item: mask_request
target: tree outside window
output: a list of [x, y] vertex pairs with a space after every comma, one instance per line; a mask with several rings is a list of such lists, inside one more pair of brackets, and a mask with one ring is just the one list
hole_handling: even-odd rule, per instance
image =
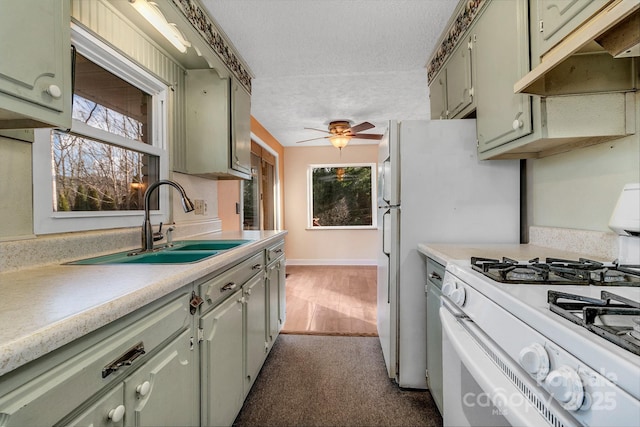
[[334, 165], [310, 165], [309, 171], [310, 205], [309, 227], [314, 228], [370, 228], [375, 226], [374, 204], [375, 200], [374, 174], [375, 164], [336, 164]]

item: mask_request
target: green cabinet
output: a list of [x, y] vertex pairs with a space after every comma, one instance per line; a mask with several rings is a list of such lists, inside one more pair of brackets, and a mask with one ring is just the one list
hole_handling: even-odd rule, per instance
[[243, 286], [245, 313], [245, 329], [244, 333], [245, 339], [245, 348], [244, 355], [245, 359], [244, 382], [244, 396], [247, 395], [257, 376], [265, 359], [267, 351], [267, 315], [266, 282], [264, 274], [257, 275]]
[[269, 349], [273, 345], [280, 331], [283, 327], [286, 319], [286, 270], [285, 272], [286, 263], [284, 253], [284, 242], [280, 242], [275, 245], [267, 249], [267, 276], [268, 310], [269, 317], [268, 326], [268, 341]]
[[442, 285], [445, 270], [444, 266], [431, 258], [427, 258], [426, 262], [427, 270], [427, 283], [426, 287], [427, 301], [427, 347], [426, 351], [427, 357], [427, 377], [429, 390], [441, 414], [443, 410], [443, 379], [442, 356], [442, 327], [439, 315], [439, 310], [441, 305]]
[[447, 63], [433, 80], [430, 86], [431, 119], [447, 119], [462, 118], [475, 108], [472, 68], [472, 53], [473, 45], [471, 36], [467, 35], [450, 56]]
[[473, 32], [475, 63], [475, 87], [478, 148], [480, 153], [532, 133], [531, 95], [513, 94], [513, 84], [529, 71], [528, 0], [512, 0], [510, 1], [490, 1], [477, 19]]
[[206, 178], [215, 178], [250, 179], [250, 96], [228, 72], [212, 69], [188, 70], [186, 77], [186, 141], [184, 145], [186, 164], [181, 172]]
[[590, 17], [613, 0], [531, 0], [532, 8], [532, 12], [537, 18], [537, 26], [535, 29], [537, 36], [535, 42], [536, 48], [532, 50], [532, 58], [534, 58], [534, 63], [537, 64], [537, 60], [557, 44]]
[[239, 289], [209, 313], [201, 317], [199, 326], [203, 333], [203, 340], [200, 344], [201, 388], [201, 426], [220, 426], [231, 425], [242, 406], [244, 398], [243, 371], [243, 291]]
[[[0, 418], [5, 426], [44, 425], [81, 425], [90, 421], [100, 425], [111, 422], [117, 425], [194, 425], [199, 421], [194, 416], [197, 399], [195, 379], [196, 360], [191, 345], [193, 319], [189, 311], [190, 287], [170, 295], [104, 327], [84, 338], [73, 342], [2, 377], [2, 388], [0, 392]], [[176, 384], [180, 387], [182, 396], [174, 398]], [[137, 389], [148, 382], [143, 388], [144, 396]]]
[[8, 129], [42, 127], [57, 127], [68, 129], [71, 125], [71, 102], [72, 94], [70, 24], [69, 1], [49, 0], [0, 0], [0, 90], [0, 129]]

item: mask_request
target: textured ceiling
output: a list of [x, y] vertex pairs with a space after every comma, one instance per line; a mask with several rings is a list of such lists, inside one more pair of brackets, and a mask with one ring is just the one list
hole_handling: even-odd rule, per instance
[[[456, 0], [200, 0], [213, 18], [227, 35], [255, 75], [252, 84], [252, 115], [277, 139], [285, 146], [297, 146], [296, 141], [322, 136], [320, 132], [303, 129], [307, 127], [325, 129], [330, 121], [346, 119], [355, 124], [368, 120], [376, 126], [370, 133], [382, 133], [389, 119], [426, 119], [429, 115], [427, 82], [425, 65], [443, 29], [457, 4]], [[311, 142], [304, 145], [330, 144], [326, 139], [317, 143]]]

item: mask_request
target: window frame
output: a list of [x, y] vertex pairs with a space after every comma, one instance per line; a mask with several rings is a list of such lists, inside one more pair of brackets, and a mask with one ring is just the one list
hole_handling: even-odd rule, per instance
[[[350, 163], [308, 164], [307, 175], [307, 230], [368, 230], [377, 229], [377, 167], [376, 163]], [[313, 226], [313, 170], [319, 168], [338, 168], [340, 167], [369, 167], [371, 170], [371, 207], [372, 225], [330, 226]]]
[[[126, 57], [88, 31], [72, 22], [71, 29], [72, 42], [78, 52], [93, 62], [152, 96], [151, 142], [147, 143], [131, 140], [88, 125], [74, 119], [71, 130], [76, 134], [124, 148], [159, 157], [159, 179], [167, 179], [169, 174], [169, 156], [167, 146], [168, 113], [167, 109], [168, 85], [130, 59]], [[144, 214], [143, 210], [114, 211], [83, 211], [57, 212], [53, 210], [53, 182], [51, 174], [52, 153], [51, 128], [34, 129], [33, 160], [33, 172], [34, 234], [45, 234], [141, 226]], [[169, 220], [170, 204], [169, 193], [166, 187], [159, 189], [159, 210], [150, 211], [152, 223], [166, 222]]]

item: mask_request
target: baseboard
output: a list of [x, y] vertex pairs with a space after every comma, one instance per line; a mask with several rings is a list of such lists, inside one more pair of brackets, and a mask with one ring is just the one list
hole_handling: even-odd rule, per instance
[[294, 266], [297, 265], [311, 265], [309, 266], [318, 265], [346, 265], [353, 266], [351, 265], [377, 266], [377, 260], [365, 259], [295, 259], [287, 258], [286, 263], [288, 265]]

